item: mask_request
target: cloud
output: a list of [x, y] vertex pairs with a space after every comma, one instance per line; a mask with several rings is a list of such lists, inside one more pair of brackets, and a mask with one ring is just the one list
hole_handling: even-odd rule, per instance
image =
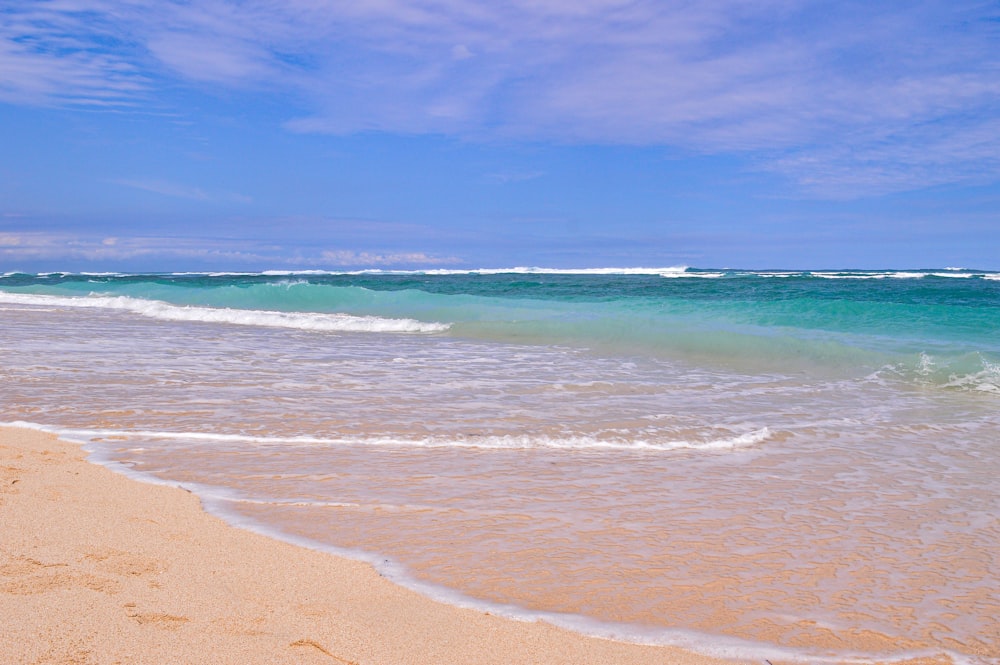
[[112, 183], [135, 189], [171, 197], [205, 201], [211, 197], [200, 188], [183, 185], [165, 180], [153, 179], [142, 179], [138, 180], [128, 179], [114, 179]]
[[6, 263], [54, 261], [63, 266], [65, 261], [78, 260], [120, 266], [129, 262], [142, 261], [146, 270], [160, 262], [173, 268], [179, 261], [208, 268], [238, 265], [252, 266], [258, 269], [287, 266], [316, 268], [349, 266], [380, 267], [411, 266], [415, 267], [456, 264], [462, 260], [451, 256], [440, 256], [419, 251], [383, 252], [347, 249], [327, 250], [264, 239], [242, 239], [238, 241], [228, 238], [145, 236], [87, 236], [66, 232], [16, 231], [0, 234], [0, 259]]
[[221, 192], [209, 193], [199, 187], [192, 186], [161, 179], [114, 179], [109, 182], [127, 187], [174, 198], [202, 201], [225, 201], [239, 203], [252, 203], [252, 198], [242, 194], [230, 192]]
[[421, 266], [455, 264], [461, 263], [461, 259], [454, 257], [441, 257], [419, 252], [393, 253], [383, 253], [359, 252], [351, 250], [326, 250], [321, 253], [319, 262], [337, 266], [397, 266], [401, 265], [414, 266]]
[[88, 261], [108, 261], [113, 262], [154, 257], [211, 260], [252, 260], [266, 258], [246, 248], [232, 248], [231, 244], [213, 243], [204, 239], [167, 238], [163, 237], [93, 237], [61, 232], [36, 232], [26, 231], [0, 237], [0, 257], [9, 262], [26, 261], [80, 259]]
[[943, 127], [941, 123], [928, 123], [906, 128], [896, 133], [870, 135], [863, 141], [842, 145], [829, 145], [789, 151], [784, 155], [762, 163], [760, 168], [792, 175], [804, 189], [825, 198], [842, 199], [856, 198], [859, 194], [874, 195], [945, 185], [957, 182], [984, 185], [995, 182], [1000, 171], [1000, 119], [985, 118], [978, 121]]
[[154, 57], [183, 77], [194, 81], [225, 84], [231, 86], [238, 86], [242, 83], [260, 81], [274, 77], [277, 72], [270, 62], [270, 55], [267, 51], [241, 40], [222, 42], [199, 35], [166, 33], [152, 38], [147, 45]]
[[86, 4], [47, 2], [43, 1], [0, 10], [0, 101], [36, 105], [79, 105], [95, 107], [131, 106], [137, 103], [149, 85], [134, 47], [121, 41], [126, 34], [107, 11], [110, 6], [90, 8]]
[[988, 136], [1000, 108], [1000, 23], [991, 5], [972, 0], [890, 4], [844, 0], [705, 0], [701, 2], [650, 0], [557, 0], [484, 3], [471, 0], [384, 0], [344, 4], [327, 0], [247, 1], [50, 0], [6, 10], [0, 31], [0, 99], [13, 103], [117, 105], [170, 104], [166, 92], [178, 81], [210, 91], [243, 90], [280, 99], [291, 131], [345, 134], [368, 131], [447, 134], [474, 140], [513, 140], [668, 146], [697, 153], [734, 153], [765, 170], [781, 173], [812, 192], [862, 195], [946, 183], [998, 179], [997, 143]]

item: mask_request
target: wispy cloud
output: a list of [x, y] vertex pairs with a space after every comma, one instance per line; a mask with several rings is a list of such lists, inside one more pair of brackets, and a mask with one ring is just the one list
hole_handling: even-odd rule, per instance
[[210, 193], [199, 187], [184, 184], [162, 179], [137, 179], [123, 178], [109, 181], [114, 184], [174, 198], [202, 201], [223, 201], [237, 203], [252, 203], [252, 198], [242, 194], [230, 192], [214, 192]]
[[177, 259], [193, 259], [203, 261], [252, 261], [267, 258], [257, 253], [241, 248], [233, 249], [230, 243], [216, 245], [204, 239], [195, 239], [152, 237], [113, 237], [85, 236], [62, 232], [37, 232], [25, 231], [6, 234], [0, 237], [0, 259], [9, 264], [21, 262], [80, 260], [95, 262], [106, 261], [115, 262], [154, 258]]
[[0, 259], [6, 266], [50, 261], [65, 265], [65, 261], [105, 262], [116, 265], [140, 260], [146, 267], [162, 265], [176, 266], [179, 261], [186, 265], [195, 265], [210, 269], [228, 265], [243, 265], [258, 269], [277, 267], [314, 268], [353, 267], [418, 267], [462, 263], [460, 258], [417, 251], [376, 251], [356, 249], [324, 249], [262, 239], [244, 239], [237, 242], [230, 238], [143, 236], [88, 236], [65, 232], [12, 231], [0, 233]]
[[99, 3], [49, 2], [44, 1], [0, 9], [0, 101], [36, 105], [82, 105], [98, 107], [132, 105], [137, 104], [149, 84], [135, 43], [127, 43], [128, 34], [111, 14], [111, 6]]
[[211, 197], [201, 188], [184, 185], [164, 180], [154, 179], [116, 179], [111, 181], [116, 184], [135, 189], [171, 197], [205, 201]]
[[835, 2], [812, 0], [708, 0], [698, 3], [656, 0], [607, 0], [482, 3], [471, 0], [391, 0], [335, 4], [326, 0], [161, 2], [138, 0], [51, 0], [3, 11], [0, 33], [0, 100], [29, 104], [138, 104], [159, 94], [164, 82], [178, 80], [209, 89], [240, 89], [282, 95], [291, 131], [342, 133], [369, 131], [452, 134], [468, 138], [674, 146], [694, 152], [735, 152], [822, 195], [846, 196], [1000, 177], [1000, 136], [993, 130], [1000, 110], [1000, 23], [996, 6], [973, 0], [908, 3]]
[[427, 254], [422, 252], [384, 253], [360, 252], [349, 250], [327, 250], [322, 252], [318, 260], [311, 260], [310, 262], [328, 264], [334, 266], [421, 266], [457, 264], [461, 263], [461, 259], [454, 257], [444, 257]]

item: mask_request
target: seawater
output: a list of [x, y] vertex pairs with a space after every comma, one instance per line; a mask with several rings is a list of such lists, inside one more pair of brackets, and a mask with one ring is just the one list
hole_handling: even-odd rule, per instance
[[1000, 486], [1000, 273], [953, 269], [909, 271], [740, 271], [673, 268], [584, 271], [504, 270], [399, 273], [123, 274], [7, 274], [0, 277], [0, 421], [44, 428], [86, 443], [94, 458], [134, 475], [187, 487], [232, 522], [316, 547], [367, 557], [387, 575], [443, 599], [622, 639], [678, 644], [733, 657], [866, 662], [943, 654], [959, 662], [996, 662], [1000, 655]]

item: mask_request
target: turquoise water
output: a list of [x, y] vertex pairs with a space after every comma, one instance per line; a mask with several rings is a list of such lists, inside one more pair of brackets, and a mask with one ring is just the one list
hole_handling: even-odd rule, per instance
[[1000, 540], [1000, 273], [954, 269], [899, 271], [741, 271], [670, 268], [572, 272], [531, 269], [467, 272], [94, 275], [0, 275], [0, 420], [45, 428], [86, 443], [96, 459], [133, 474], [184, 485], [199, 493], [209, 508], [236, 523], [310, 545], [369, 558], [386, 574], [433, 596], [624, 639], [682, 644], [722, 655], [838, 661], [944, 654], [960, 662], [994, 662], [1000, 655], [998, 584]]
[[821, 370], [849, 372], [892, 365], [917, 377], [949, 384], [983, 372], [986, 378], [1000, 361], [1000, 274], [959, 270], [941, 271], [825, 272], [809, 273], [675, 270], [648, 274], [559, 274], [545, 273], [189, 275], [8, 275], [0, 279], [0, 288], [10, 293], [82, 296], [97, 294], [163, 302], [183, 306], [308, 313], [338, 313], [395, 320], [402, 318], [447, 325], [449, 335], [497, 341], [588, 346], [611, 352], [687, 358], [722, 364], [786, 367], [806, 366]]

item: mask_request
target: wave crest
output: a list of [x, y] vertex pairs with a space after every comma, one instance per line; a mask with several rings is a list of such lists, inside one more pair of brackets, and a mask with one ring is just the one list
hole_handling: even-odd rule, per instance
[[450, 329], [450, 324], [403, 319], [351, 315], [336, 313], [288, 312], [174, 305], [163, 301], [142, 299], [125, 296], [106, 296], [94, 295], [75, 297], [4, 293], [0, 291], [0, 302], [11, 304], [87, 308], [98, 308], [125, 311], [160, 320], [216, 323], [293, 329], [324, 332], [380, 332], [403, 333], [435, 333]]

